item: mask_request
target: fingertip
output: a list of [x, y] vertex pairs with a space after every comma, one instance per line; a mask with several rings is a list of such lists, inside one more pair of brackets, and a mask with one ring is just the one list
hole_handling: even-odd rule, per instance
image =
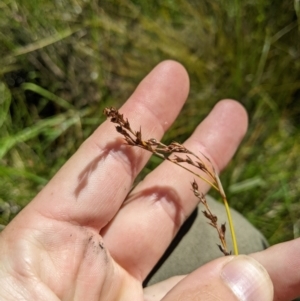
[[167, 108], [171, 105], [173, 106], [177, 106], [181, 108], [188, 96], [189, 91], [190, 87], [190, 82], [188, 73], [184, 66], [178, 62], [173, 60], [165, 60], [157, 65], [151, 72], [150, 75], [154, 75], [155, 79], [154, 81], [151, 76], [147, 78], [154, 84], [153, 88], [154, 92], [160, 85], [165, 92], [165, 99], [161, 98]]
[[[173, 60], [167, 60], [162, 62], [161, 62], [153, 68], [149, 74], [143, 79], [129, 99], [122, 108], [122, 113], [126, 114], [127, 116], [134, 115], [131, 120], [135, 119], [135, 116], [140, 116], [153, 115], [157, 121], [151, 123], [154, 125], [160, 122], [164, 132], [167, 130], [178, 115], [187, 98], [189, 91], [189, 77], [187, 72], [183, 65]], [[145, 127], [142, 123], [138, 125]]]
[[245, 108], [237, 101], [230, 99], [224, 99], [217, 103], [210, 113], [195, 131], [197, 139], [204, 149], [203, 150], [212, 160], [215, 164], [215, 168], [219, 171], [223, 170], [231, 159], [244, 136], [247, 130], [248, 122], [248, 117]]
[[180, 63], [176, 61], [172, 60], [167, 60], [160, 62], [155, 68], [156, 70], [156, 68], [160, 69], [161, 74], [167, 78], [171, 76], [177, 79], [177, 81], [183, 89], [187, 92], [189, 91], [189, 76], [187, 71], [184, 66]]
[[220, 276], [222, 280], [229, 288], [237, 298], [238, 300], [253, 301], [259, 300], [272, 301], [274, 292], [273, 285], [269, 275], [263, 266], [259, 262], [248, 256], [242, 255], [235, 257], [224, 265], [221, 271]]
[[248, 114], [245, 108], [239, 101], [232, 99], [224, 99], [219, 101], [216, 105], [216, 107], [220, 107], [221, 110], [223, 110], [230, 115], [234, 114], [234, 117], [237, 124], [239, 124], [240, 133], [241, 139], [244, 137], [247, 131], [248, 127]]

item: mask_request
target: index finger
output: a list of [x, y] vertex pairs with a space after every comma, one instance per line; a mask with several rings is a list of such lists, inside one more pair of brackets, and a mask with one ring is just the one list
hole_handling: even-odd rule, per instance
[[[49, 217], [94, 227], [99, 230], [109, 222], [118, 210], [129, 191], [134, 180], [150, 156], [147, 152], [126, 146], [113, 127], [110, 122], [104, 122], [83, 144], [80, 148], [33, 201], [27, 209], [34, 207], [41, 213]], [[133, 127], [141, 127], [144, 134], [160, 139], [164, 133], [177, 116], [185, 101], [189, 90], [189, 81], [185, 69], [178, 63], [171, 61], [167, 61], [156, 66], [140, 84], [129, 99], [119, 111], [129, 117]]]

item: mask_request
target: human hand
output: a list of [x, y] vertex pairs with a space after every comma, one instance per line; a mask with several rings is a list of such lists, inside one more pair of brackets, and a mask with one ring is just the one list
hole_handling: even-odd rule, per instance
[[[179, 282], [179, 278], [158, 286], [143, 291], [142, 282], [169, 245], [180, 226], [197, 205], [197, 201], [190, 188], [190, 183], [193, 179], [184, 171], [165, 161], [130, 192], [133, 181], [150, 156], [146, 151], [125, 146], [110, 122], [105, 122], [83, 143], [80, 148], [30, 204], [7, 226], [0, 236], [0, 300], [7, 300], [151, 300], [171, 300], [197, 300], [208, 297], [212, 300], [238, 300], [228, 286], [228, 281], [219, 276], [227, 262], [232, 262], [239, 276], [236, 280], [239, 284], [245, 275], [249, 284], [244, 284], [244, 288], [253, 288], [248, 298], [239, 300], [272, 300], [272, 284], [267, 273], [256, 261], [247, 257], [223, 257], [196, 271]], [[168, 61], [160, 64], [144, 79], [133, 94], [120, 110], [137, 129], [141, 126], [144, 137], [153, 137], [160, 139], [178, 114], [188, 94], [189, 83], [186, 71], [177, 63]], [[244, 109], [236, 102], [228, 100], [219, 103], [195, 131], [185, 144], [191, 150], [199, 150], [210, 157], [218, 172], [223, 169], [235, 151], [246, 130], [247, 118]], [[209, 188], [206, 184], [199, 182], [199, 189], [205, 193]], [[263, 257], [256, 258], [264, 264]]]

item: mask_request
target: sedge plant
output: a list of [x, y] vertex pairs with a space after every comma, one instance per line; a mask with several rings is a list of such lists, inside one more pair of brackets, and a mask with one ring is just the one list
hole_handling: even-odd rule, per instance
[[[116, 129], [124, 138], [127, 144], [131, 146], [136, 146], [148, 151], [160, 158], [168, 161], [186, 170], [191, 173], [196, 177], [207, 183], [219, 193], [224, 203], [232, 238], [234, 254], [238, 256], [238, 250], [234, 228], [232, 219], [227, 199], [219, 177], [210, 159], [201, 152], [201, 158], [189, 150], [183, 145], [177, 142], [172, 142], [171, 144], [167, 145], [153, 138], [143, 141], [141, 129], [135, 132], [131, 127], [129, 122], [117, 109], [110, 107], [112, 108], [105, 108], [104, 113], [110, 121], [117, 124]], [[220, 241], [219, 248], [224, 255], [229, 255], [232, 253], [228, 249], [225, 236], [226, 228], [225, 223], [219, 225], [217, 216], [212, 213], [207, 202], [204, 193], [199, 192], [196, 180], [191, 183], [193, 193], [204, 206], [206, 210], [202, 211], [205, 217], [209, 220], [209, 224], [217, 230]]]

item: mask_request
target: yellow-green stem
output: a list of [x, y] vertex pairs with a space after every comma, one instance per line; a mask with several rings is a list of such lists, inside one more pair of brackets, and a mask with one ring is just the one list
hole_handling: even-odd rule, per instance
[[216, 180], [218, 188], [218, 190], [222, 197], [225, 207], [228, 220], [231, 234], [232, 238], [234, 253], [236, 255], [238, 255], [238, 249], [235, 232], [234, 229], [233, 223], [230, 210], [226, 196], [221, 182], [219, 177], [217, 173], [216, 174]]
[[230, 229], [231, 234], [232, 238], [234, 253], [236, 255], [238, 255], [238, 248], [236, 238], [235, 232], [232, 219], [231, 214], [228, 203], [226, 197], [223, 197], [223, 199], [227, 215]]

